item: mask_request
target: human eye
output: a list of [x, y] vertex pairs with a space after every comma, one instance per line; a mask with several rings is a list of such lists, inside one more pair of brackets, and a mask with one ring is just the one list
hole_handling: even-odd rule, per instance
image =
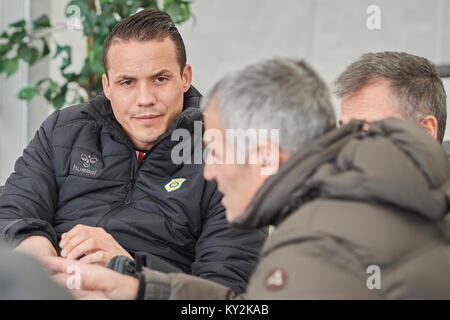
[[206, 154], [209, 156], [214, 158], [215, 156], [215, 150], [210, 146], [209, 145], [206, 149]]
[[165, 83], [168, 79], [168, 77], [164, 76], [157, 76], [159, 77], [155, 78], [155, 83], [160, 84], [161, 84]]
[[213, 164], [216, 163], [216, 159], [215, 158], [216, 156], [214, 150], [211, 146], [209, 146], [209, 145], [205, 147], [204, 154], [205, 163], [209, 164]]
[[122, 87], [127, 87], [131, 86], [132, 82], [133, 81], [129, 79], [125, 79], [123, 80], [122, 80], [119, 82]]

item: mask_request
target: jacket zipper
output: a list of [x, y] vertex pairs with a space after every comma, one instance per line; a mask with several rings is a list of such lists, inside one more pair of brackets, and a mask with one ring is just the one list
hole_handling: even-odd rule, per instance
[[[132, 162], [130, 179], [128, 183], [125, 187], [127, 191], [125, 198], [123, 201], [112, 208], [108, 212], [104, 214], [97, 224], [97, 227], [101, 227], [104, 226], [109, 218], [126, 204], [131, 204], [130, 190], [132, 187], [135, 181], [134, 174], [135, 168], [135, 164], [136, 163]], [[129, 142], [128, 141], [119, 135], [116, 135], [116, 139], [117, 138], [123, 143], [131, 150], [132, 149]], [[134, 149], [132, 151], [132, 155], [136, 158], [135, 154]]]
[[129, 148], [133, 155], [135, 160], [132, 165], [131, 176], [129, 181], [125, 188], [126, 188], [127, 192], [124, 201], [119, 204], [115, 206], [109, 211], [105, 214], [102, 217], [97, 224], [97, 228], [98, 227], [104, 226], [106, 223], [113, 215], [115, 213], [125, 205], [130, 205], [134, 194], [136, 178], [137, 174], [141, 168], [144, 162], [148, 155], [154, 147], [162, 141], [156, 144], [153, 148], [146, 153], [144, 157], [138, 165], [136, 170], [135, 165], [137, 162], [136, 153], [134, 149], [129, 144], [125, 142], [125, 143]]
[[97, 224], [96, 227], [102, 227], [106, 224], [105, 222], [119, 209], [123, 206], [123, 203], [121, 203], [115, 206], [109, 211], [105, 214], [104, 214]]
[[[136, 170], [132, 171], [130, 180], [127, 186], [126, 185], [127, 190], [127, 194], [125, 199], [123, 204], [130, 205], [131, 203], [134, 195], [136, 178], [134, 177], [137, 177], [139, 172], [152, 150], [163, 141], [168, 138], [167, 137], [163, 137], [165, 138], [160, 140], [148, 151], [147, 151], [142, 159], [138, 164]], [[137, 163], [136, 153], [133, 147], [132, 151], [135, 157], [136, 161], [135, 163]]]

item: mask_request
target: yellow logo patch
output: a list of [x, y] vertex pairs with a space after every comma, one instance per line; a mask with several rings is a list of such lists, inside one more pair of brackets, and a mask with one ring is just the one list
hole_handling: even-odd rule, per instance
[[175, 178], [177, 179], [173, 179], [167, 183], [164, 187], [167, 192], [171, 192], [179, 189], [182, 185], [187, 179], [183, 178]]

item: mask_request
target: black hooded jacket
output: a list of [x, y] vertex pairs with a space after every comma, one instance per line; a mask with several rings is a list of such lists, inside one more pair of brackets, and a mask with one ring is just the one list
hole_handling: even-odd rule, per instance
[[202, 113], [198, 106], [202, 95], [192, 86], [185, 94], [183, 111], [174, 121], [167, 132], [161, 135], [142, 161], [138, 163], [134, 147], [114, 116], [108, 99], [102, 94], [87, 103], [54, 112], [42, 125], [15, 165], [15, 171], [7, 180], [4, 191], [0, 198], [0, 237], [15, 246], [28, 236], [39, 235], [47, 237], [57, 250], [61, 234], [80, 224], [104, 228], [125, 249], [147, 267], [164, 272], [184, 272], [212, 280], [230, 287], [237, 293], [243, 292], [249, 277], [255, 266], [266, 233], [260, 230], [250, 231], [236, 231], [231, 229], [225, 218], [225, 211], [220, 202], [222, 197], [215, 183], [206, 181], [202, 176], [203, 165], [182, 163], [177, 165], [171, 159], [172, 149], [180, 142], [171, 140], [171, 133], [176, 129], [186, 129], [193, 142], [201, 143], [201, 133], [194, 135], [194, 121], [202, 121]]

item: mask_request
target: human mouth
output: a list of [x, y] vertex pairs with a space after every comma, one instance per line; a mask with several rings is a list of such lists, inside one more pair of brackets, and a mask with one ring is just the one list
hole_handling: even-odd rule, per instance
[[142, 116], [137, 116], [133, 118], [144, 124], [151, 124], [157, 120], [157, 119], [161, 117], [161, 115], [140, 115]]

